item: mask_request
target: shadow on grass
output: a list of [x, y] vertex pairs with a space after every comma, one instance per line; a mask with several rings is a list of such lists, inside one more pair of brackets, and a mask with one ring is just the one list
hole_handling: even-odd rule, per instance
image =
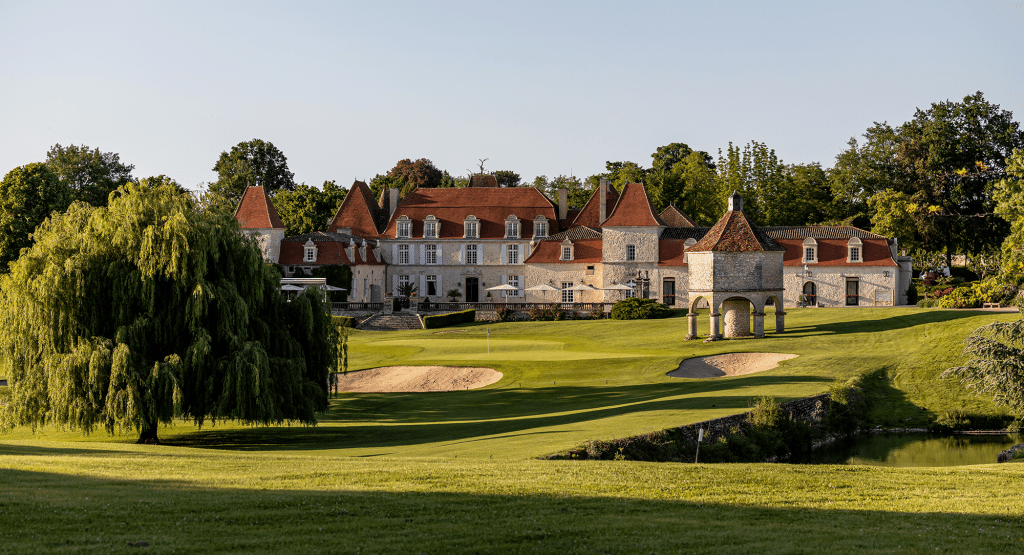
[[[94, 449], [51, 447], [45, 447], [20, 444], [0, 443], [0, 456], [8, 455], [13, 456], [83, 456], [88, 457], [93, 456], [97, 457], [124, 456], [125, 452], [123, 451], [104, 449]], [[1, 435], [0, 440], [5, 439]]]
[[[761, 390], [767, 386], [781, 386], [798, 383], [828, 383], [828, 378], [809, 376], [749, 376], [738, 380], [689, 382], [685, 384], [652, 384], [616, 387], [560, 387], [513, 390], [489, 390], [426, 394], [359, 394], [347, 399], [335, 400], [332, 408], [317, 427], [288, 427], [211, 429], [181, 434], [161, 432], [166, 443], [172, 445], [244, 450], [315, 450], [349, 448], [385, 448], [433, 443], [454, 444], [497, 436], [506, 437], [547, 433], [543, 428], [581, 424], [581, 431], [589, 423], [601, 419], [649, 411], [673, 410], [734, 409], [739, 412], [749, 407], [753, 396], [741, 394], [744, 386]], [[778, 396], [783, 403], [793, 398]]]
[[[0, 469], [4, 515], [3, 550], [16, 553], [124, 551], [145, 542], [146, 552], [273, 553], [342, 552], [377, 553], [649, 553], [679, 552], [750, 553], [837, 553], [1010, 553], [1021, 549], [1019, 517], [935, 512], [911, 513], [877, 510], [812, 509], [795, 507], [771, 508], [739, 502], [727, 504], [692, 489], [683, 491], [705, 500], [656, 500], [566, 495], [367, 491], [314, 491], [205, 488], [186, 481], [105, 479], [52, 473]], [[860, 489], [853, 483], [841, 487]]]
[[886, 318], [870, 318], [805, 326], [788, 327], [784, 335], [802, 335], [873, 333], [904, 329], [926, 324], [945, 322], [973, 317], [991, 313], [967, 311], [954, 311], [934, 310], [894, 316]]

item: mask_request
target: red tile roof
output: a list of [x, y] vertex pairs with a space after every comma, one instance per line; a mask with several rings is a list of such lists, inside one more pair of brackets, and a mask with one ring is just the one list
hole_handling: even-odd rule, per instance
[[736, 211], [729, 210], [689, 251], [744, 252], [771, 251], [780, 251], [784, 249], [751, 222], [742, 210]]
[[696, 223], [674, 205], [669, 205], [660, 215], [661, 219], [671, 228], [677, 228], [696, 227]]
[[[817, 245], [817, 264], [808, 264], [809, 269], [818, 266], [886, 266], [895, 267], [899, 265], [893, 259], [886, 239], [875, 239], [867, 238], [862, 240], [862, 247], [861, 257], [864, 262], [854, 263], [847, 262], [848, 250], [848, 239], [816, 239]], [[784, 266], [803, 266], [803, 239], [780, 239], [776, 241], [786, 249], [783, 262]], [[820, 226], [826, 228], [830, 226]]]
[[492, 175], [487, 175], [475, 174], [470, 179], [468, 186], [471, 187], [484, 187], [495, 188], [499, 187], [496, 177]]
[[657, 214], [643, 185], [639, 183], [632, 183], [625, 186], [609, 217], [601, 225], [605, 227], [624, 226], [667, 226]]
[[351, 229], [351, 234], [363, 238], [375, 238], [379, 236], [378, 224], [380, 208], [373, 197], [372, 193], [366, 183], [357, 180], [353, 183], [341, 205], [327, 228], [329, 232], [336, 232], [340, 229]]
[[246, 189], [235, 213], [235, 217], [243, 229], [285, 228], [278, 215], [269, 196], [261, 186], [251, 186]]
[[685, 240], [671, 239], [663, 239], [659, 241], [659, 265], [670, 266], [687, 266], [687, 262], [685, 262]]
[[[380, 265], [384, 263], [374, 256], [373, 251], [374, 242], [370, 242], [365, 250], [366, 254], [365, 261], [360, 255], [361, 240], [356, 239], [356, 247], [354, 251], [354, 260], [349, 258], [345, 250], [349, 245], [350, 236], [334, 233], [315, 232], [310, 234], [288, 237], [281, 242], [279, 264], [292, 266], [355, 265]], [[305, 243], [311, 239], [317, 248], [317, 261], [312, 263], [304, 261]]]
[[432, 214], [441, 224], [440, 239], [462, 238], [464, 234], [464, 220], [471, 214], [480, 221], [480, 239], [497, 239], [505, 237], [505, 219], [513, 214], [520, 219], [520, 239], [531, 239], [533, 232], [533, 220], [540, 214], [548, 219], [548, 235], [559, 233], [556, 209], [553, 203], [534, 187], [489, 188], [421, 188], [414, 191], [401, 201], [382, 235], [391, 238], [396, 237], [397, 219], [404, 215], [412, 220], [412, 238], [423, 238], [423, 220]]
[[[599, 195], [600, 187], [598, 187], [592, 194], [589, 200], [573, 219], [571, 225], [576, 226], [601, 227], [600, 214], [600, 199]], [[614, 187], [608, 186], [606, 194], [606, 219], [612, 212], [619, 198], [619, 194], [615, 191]]]
[[539, 263], [547, 263], [576, 264], [585, 263], [590, 264], [602, 262], [602, 238], [573, 241], [573, 260], [561, 260], [561, 241], [547, 240], [539, 242], [529, 257], [524, 261], [528, 264]]

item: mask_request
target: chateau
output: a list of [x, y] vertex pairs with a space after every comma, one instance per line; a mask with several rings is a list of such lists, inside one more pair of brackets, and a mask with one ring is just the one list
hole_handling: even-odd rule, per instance
[[[679, 309], [710, 305], [713, 330], [719, 330], [719, 310], [723, 310], [727, 336], [749, 332], [749, 319], [735, 316], [753, 307], [755, 336], [761, 333], [765, 306], [775, 306], [778, 331], [782, 331], [782, 306], [868, 306], [905, 304], [911, 275], [911, 258], [897, 255], [897, 240], [847, 226], [759, 227], [742, 211], [742, 199], [734, 193], [722, 218], [710, 228], [699, 227], [673, 205], [657, 214], [642, 183], [627, 184], [619, 194], [604, 181], [581, 210], [568, 209], [565, 189], [553, 201], [533, 187], [499, 188], [492, 176], [475, 176], [467, 188], [420, 188], [400, 199], [398, 189], [385, 190], [377, 200], [365, 183], [356, 180], [325, 231], [287, 238], [270, 197], [259, 187], [248, 188], [235, 214], [244, 231], [257, 236], [267, 261], [282, 265], [287, 276], [304, 275], [318, 266], [344, 264], [353, 270], [349, 301], [379, 302], [412, 284], [420, 297], [442, 302], [455, 290], [463, 302], [610, 303], [631, 296], [654, 298]], [[504, 284], [506, 290], [487, 290]]]

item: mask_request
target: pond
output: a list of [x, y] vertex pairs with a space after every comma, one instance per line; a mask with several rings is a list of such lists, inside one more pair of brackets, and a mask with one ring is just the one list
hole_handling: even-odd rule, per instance
[[999, 452], [1019, 443], [1024, 443], [1024, 434], [944, 435], [921, 433], [886, 433], [882, 434], [863, 434], [842, 442], [816, 450], [806, 462], [810, 464], [839, 464], [902, 467], [931, 467], [988, 464], [996, 463]]

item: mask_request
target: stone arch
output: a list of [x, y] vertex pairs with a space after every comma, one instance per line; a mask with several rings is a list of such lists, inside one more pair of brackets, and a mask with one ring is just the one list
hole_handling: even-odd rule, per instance
[[804, 282], [801, 289], [801, 294], [806, 300], [805, 302], [810, 305], [815, 306], [817, 302], [817, 287], [815, 282], [809, 280]]
[[710, 309], [711, 301], [708, 296], [704, 295], [699, 295], [693, 296], [691, 295], [689, 299], [689, 313], [695, 313], [700, 307], [700, 301], [704, 301]]

